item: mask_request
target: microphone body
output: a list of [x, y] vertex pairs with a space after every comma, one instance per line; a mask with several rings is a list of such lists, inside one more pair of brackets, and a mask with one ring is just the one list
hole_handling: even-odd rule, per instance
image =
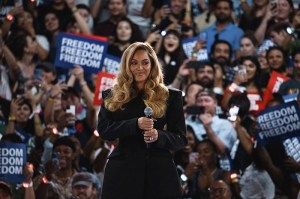
[[[147, 107], [144, 109], [144, 113], [147, 118], [151, 118], [153, 113], [153, 111], [151, 107]], [[151, 146], [151, 144], [150, 143], [146, 143], [146, 147], [148, 150]]]

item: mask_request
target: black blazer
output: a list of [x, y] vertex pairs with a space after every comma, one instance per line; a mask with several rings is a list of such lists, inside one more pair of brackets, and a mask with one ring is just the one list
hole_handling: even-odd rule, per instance
[[[185, 136], [186, 129], [183, 111], [182, 95], [180, 91], [169, 89], [169, 97], [167, 101], [167, 110], [165, 116], [156, 120], [153, 127], [158, 130], [158, 140], [152, 144], [148, 150], [144, 141], [142, 132], [138, 127], [137, 122], [138, 118], [144, 116], [145, 105], [141, 94], [133, 99], [124, 106], [124, 110], [119, 110], [112, 112], [108, 110], [102, 105], [98, 118], [98, 131], [103, 139], [108, 140], [113, 140], [119, 137], [119, 144], [109, 157], [109, 160], [106, 166], [102, 194], [102, 199], [111, 198], [153, 198], [180, 198], [181, 194], [179, 181], [176, 169], [170, 150], [178, 150], [184, 147], [187, 142]], [[103, 98], [109, 97], [109, 90], [103, 93]]]

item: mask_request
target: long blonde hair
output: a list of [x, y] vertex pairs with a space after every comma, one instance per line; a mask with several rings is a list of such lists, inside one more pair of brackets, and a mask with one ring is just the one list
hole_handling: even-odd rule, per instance
[[156, 118], [162, 117], [166, 111], [167, 105], [166, 103], [169, 95], [167, 87], [163, 84], [163, 75], [161, 69], [161, 67], [156, 54], [152, 47], [146, 43], [139, 42], [135, 42], [128, 47], [124, 52], [121, 60], [120, 71], [117, 76], [115, 84], [112, 88], [112, 92], [109, 98], [105, 99], [105, 105], [107, 109], [113, 112], [119, 109], [124, 109], [123, 105], [128, 102], [133, 98], [137, 96], [138, 92], [137, 88], [135, 88], [133, 75], [130, 70], [131, 61], [134, 55], [137, 50], [142, 50], [146, 51], [150, 59], [151, 65], [151, 69], [150, 74], [145, 84], [144, 91], [145, 96], [144, 101], [145, 105], [151, 107], [153, 110], [153, 117]]

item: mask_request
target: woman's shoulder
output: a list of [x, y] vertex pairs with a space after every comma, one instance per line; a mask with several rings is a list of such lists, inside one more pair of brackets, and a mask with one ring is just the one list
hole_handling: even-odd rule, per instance
[[181, 98], [183, 93], [181, 90], [174, 88], [168, 88], [169, 96], [169, 98], [176, 97], [180, 96]]

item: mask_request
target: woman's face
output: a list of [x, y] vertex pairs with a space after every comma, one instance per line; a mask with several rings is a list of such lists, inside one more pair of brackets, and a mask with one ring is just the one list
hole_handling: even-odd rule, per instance
[[45, 17], [44, 21], [45, 27], [48, 32], [53, 33], [59, 29], [59, 21], [55, 14], [51, 13], [48, 13]]
[[179, 40], [179, 38], [173, 34], [168, 34], [167, 36], [166, 34], [164, 41], [164, 45], [163, 43], [165, 50], [166, 48], [166, 51], [170, 53], [175, 51], [179, 46], [180, 45]]
[[284, 62], [284, 57], [281, 51], [275, 49], [270, 51], [267, 58], [268, 60], [269, 65], [271, 69], [277, 69], [281, 68]]
[[147, 79], [148, 79], [149, 76], [151, 71], [151, 61], [146, 51], [144, 50], [137, 50], [133, 56], [132, 60], [130, 62], [130, 70], [132, 74], [136, 85], [139, 89], [143, 89]]
[[300, 76], [300, 53], [297, 53], [294, 58], [294, 68], [295, 68], [297, 72], [297, 76]]
[[244, 37], [244, 38], [241, 39], [240, 46], [240, 50], [241, 56], [251, 56], [255, 54], [256, 50], [256, 48], [252, 42], [249, 38]]
[[17, 111], [17, 121], [20, 122], [27, 122], [29, 118], [30, 114], [30, 107], [26, 104], [24, 104], [20, 106]]
[[60, 156], [59, 161], [59, 165], [60, 169], [64, 169], [72, 167], [72, 163], [74, 158], [74, 154], [72, 148], [68, 146], [64, 145], [60, 145], [56, 147], [55, 146], [54, 152], [59, 153]]
[[189, 153], [192, 152], [193, 152], [193, 150], [195, 147], [195, 139], [194, 135], [191, 131], [187, 131], [186, 137], [188, 142], [184, 149], [184, 151]]
[[132, 35], [132, 30], [130, 24], [126, 21], [123, 21], [119, 22], [119, 23], [117, 27], [117, 36], [120, 41], [125, 42], [129, 41]]
[[277, 7], [278, 12], [277, 17], [280, 19], [288, 19], [290, 14], [292, 11], [292, 9], [289, 4], [287, 0], [278, 0]]
[[43, 71], [42, 74], [42, 78], [47, 84], [51, 84], [51, 82], [55, 80], [56, 76], [54, 73], [50, 72]]
[[199, 159], [203, 159], [207, 161], [208, 164], [215, 163], [216, 159], [216, 155], [214, 151], [213, 150], [212, 146], [210, 144], [203, 142], [205, 143], [200, 143], [198, 146], [197, 151], [199, 154]]
[[243, 63], [244, 66], [246, 66], [247, 77], [248, 81], [251, 80], [253, 80], [255, 76], [256, 72], [256, 66], [253, 62], [249, 60], [245, 60]]
[[33, 20], [32, 15], [28, 12], [24, 11], [20, 13], [17, 18], [17, 23], [18, 27], [24, 28], [24, 27], [28, 26], [32, 26], [33, 24]]
[[266, 56], [266, 52], [265, 51], [263, 52], [260, 54], [259, 54], [257, 58], [260, 64], [262, 72], [263, 71], [268, 70], [269, 68], [269, 66], [267, 62]]

